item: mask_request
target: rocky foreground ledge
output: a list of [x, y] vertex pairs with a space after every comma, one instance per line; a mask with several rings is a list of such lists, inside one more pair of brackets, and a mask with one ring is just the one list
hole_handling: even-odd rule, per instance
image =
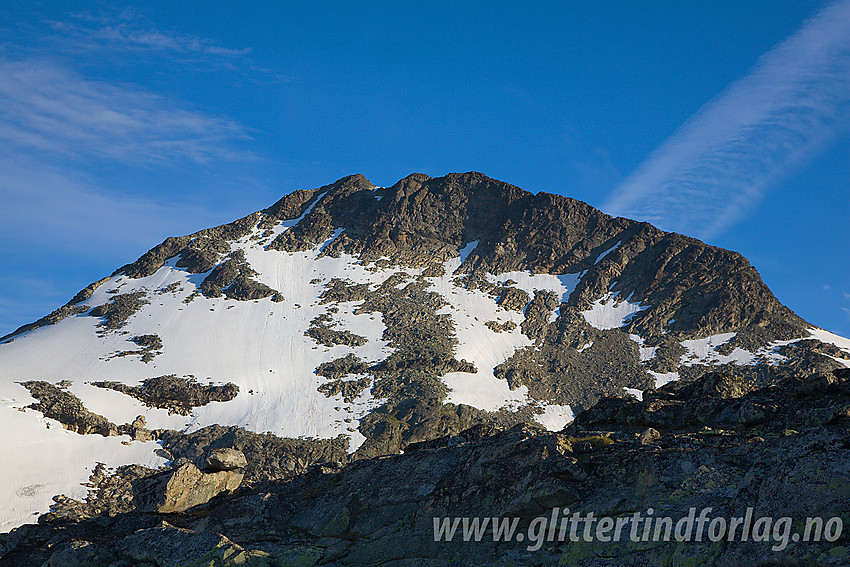
[[[554, 434], [525, 424], [503, 431], [480, 425], [461, 434], [410, 445], [402, 455], [319, 465], [289, 480], [259, 482], [233, 490], [226, 482], [213, 498], [204, 475], [219, 475], [233, 482], [247, 463], [238, 451], [207, 452], [200, 466], [185, 459], [174, 462], [170, 472], [159, 472], [159, 489], [154, 490], [149, 478], [141, 484], [149, 489], [121, 492], [125, 505], [102, 506], [99, 514], [60, 503], [36, 525], [26, 525], [0, 537], [2, 565], [94, 566], [355, 565], [848, 565], [846, 532], [831, 541], [800, 542], [754, 541], [639, 541], [545, 541], [536, 546], [519, 540], [493, 542], [491, 530], [479, 541], [463, 541], [460, 527], [452, 541], [434, 541], [434, 518], [477, 517], [519, 518], [517, 533], [530, 534], [536, 517], [549, 517], [555, 509], [622, 518], [652, 508], [655, 516], [686, 517], [690, 509], [711, 508], [710, 517], [740, 517], [751, 507], [754, 517], [793, 518], [792, 529], [801, 530], [806, 517], [839, 518], [846, 527], [850, 520], [850, 369], [781, 380], [761, 389], [730, 375], [711, 372], [690, 383], [673, 383], [644, 393], [642, 398], [606, 398], [578, 416], [566, 430]], [[151, 491], [174, 496], [177, 500], [151, 505]], [[171, 492], [161, 487], [175, 481]], [[192, 480], [181, 486], [176, 477]]]

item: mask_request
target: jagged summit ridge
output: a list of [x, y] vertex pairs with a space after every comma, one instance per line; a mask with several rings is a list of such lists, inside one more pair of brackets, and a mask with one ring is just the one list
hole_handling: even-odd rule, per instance
[[[207, 445], [226, 444], [255, 455], [246, 477], [250, 481], [296, 474], [318, 460], [352, 460], [397, 452], [412, 444], [477, 426], [508, 427], [525, 421], [560, 430], [579, 411], [605, 396], [635, 395], [675, 379], [690, 379], [718, 367], [763, 384], [802, 371], [828, 371], [848, 365], [850, 344], [812, 327], [779, 303], [743, 256], [635, 221], [611, 217], [580, 201], [546, 193], [534, 194], [474, 172], [434, 178], [415, 173], [384, 189], [357, 174], [320, 188], [295, 191], [268, 208], [228, 224], [165, 240], [135, 261], [82, 291], [68, 305], [0, 340], [0, 394], [4, 429], [24, 432], [25, 443], [42, 443], [47, 426], [60, 424], [72, 432], [99, 430], [108, 436], [93, 443], [91, 435], [49, 436], [54, 448], [91, 446], [91, 452], [68, 457], [61, 475], [47, 465], [36, 476], [40, 497], [27, 500], [16, 493], [33, 479], [13, 479], [0, 498], [0, 508], [45, 511], [51, 496], [63, 491], [76, 498], [97, 457], [108, 464], [142, 463], [154, 467]], [[157, 440], [169, 453], [155, 454], [141, 445]], [[131, 434], [137, 439], [125, 446], [112, 433]], [[12, 512], [4, 521], [19, 522], [22, 514]]]
[[171, 238], [119, 272], [134, 277], [149, 275], [168, 258], [199, 248], [210, 238], [229, 240], [257, 225], [262, 227], [304, 216], [293, 228], [277, 236], [268, 248], [290, 252], [306, 250], [325, 242], [324, 255], [352, 254], [367, 262], [387, 257], [393, 262], [416, 266], [455, 257], [468, 242], [479, 242], [460, 270], [471, 274], [519, 271], [557, 274], [587, 272], [568, 303], [585, 308], [611, 291], [653, 307], [637, 315], [631, 323], [636, 331], [656, 333], [667, 327], [672, 330], [705, 335], [746, 328], [751, 333], [790, 336], [809, 326], [778, 302], [746, 259], [739, 254], [707, 245], [685, 236], [661, 231], [647, 224], [609, 216], [578, 200], [546, 193], [532, 194], [476, 172], [431, 178], [423, 174], [412, 174], [388, 188], [377, 188], [361, 174], [348, 176], [331, 185], [309, 191], [297, 190], [265, 210], [225, 226], [183, 237]]

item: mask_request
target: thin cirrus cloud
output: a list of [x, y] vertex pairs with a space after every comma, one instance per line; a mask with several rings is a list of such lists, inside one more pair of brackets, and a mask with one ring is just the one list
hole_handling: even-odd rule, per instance
[[237, 147], [236, 141], [250, 138], [246, 130], [229, 119], [208, 115], [182, 107], [174, 101], [137, 89], [85, 78], [69, 69], [40, 58], [20, 61], [0, 59], [0, 139], [20, 151], [46, 151], [78, 158], [103, 157], [133, 163], [181, 159], [204, 162], [216, 159], [245, 159], [251, 157], [249, 153]]
[[89, 49], [98, 48], [159, 52], [161, 54], [206, 56], [225, 59], [242, 57], [251, 52], [249, 48], [235, 49], [220, 46], [209, 40], [142, 27], [131, 17], [125, 22], [100, 22], [99, 26], [90, 26], [67, 22], [53, 22], [52, 26], [54, 30], [64, 35], [66, 39], [76, 43], [78, 47]]
[[697, 112], [643, 162], [608, 198], [602, 208], [612, 214], [649, 221], [663, 229], [691, 234], [706, 239], [717, 235], [734, 223], [757, 201], [770, 186], [806, 163], [836, 135], [850, 124], [850, 0], [843, 0], [832, 4], [811, 18], [796, 32], [779, 45], [762, 56], [750, 74], [731, 85]]
[[249, 131], [231, 119], [200, 112], [181, 101], [158, 95], [135, 86], [88, 78], [54, 59], [33, 56], [23, 60], [0, 56], [0, 224], [0, 239], [19, 248], [49, 246], [68, 254], [116, 254], [124, 247], [133, 249], [173, 231], [181, 231], [215, 217], [201, 206], [173, 205], [172, 193], [160, 191], [148, 196], [126, 193], [120, 178], [133, 178], [136, 171], [160, 171], [166, 180], [175, 166], [189, 167], [211, 178], [219, 165], [259, 159], [248, 149], [251, 139]]

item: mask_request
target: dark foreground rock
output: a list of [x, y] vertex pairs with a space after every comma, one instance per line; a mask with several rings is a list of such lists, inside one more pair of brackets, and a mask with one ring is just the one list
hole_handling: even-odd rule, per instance
[[[792, 533], [802, 533], [807, 517], [837, 518], [847, 527], [850, 518], [850, 370], [786, 379], [755, 390], [727, 375], [709, 374], [690, 384], [672, 384], [637, 399], [603, 399], [561, 433], [551, 433], [524, 424], [502, 431], [481, 426], [457, 436], [410, 444], [403, 455], [319, 465], [287, 481], [258, 482], [178, 513], [130, 512], [75, 521], [53, 517], [0, 536], [1, 559], [8, 565], [112, 565], [116, 566], [261, 565], [783, 565], [848, 565], [847, 532], [830, 541], [793, 541]], [[622, 519], [640, 514], [677, 521], [707, 509], [708, 518], [743, 517], [751, 507], [753, 519], [770, 517], [775, 525], [765, 532], [763, 520], [746, 541], [734, 540], [669, 541], [633, 540], [627, 527], [620, 542], [584, 541], [584, 522], [578, 523], [577, 540], [549, 538], [539, 518], [563, 517], [565, 511]], [[494, 542], [492, 528], [483, 529], [481, 541], [463, 541], [461, 520], [452, 541], [435, 541], [434, 520], [464, 518], [517, 519], [513, 540]], [[751, 419], [762, 414], [770, 419]]]

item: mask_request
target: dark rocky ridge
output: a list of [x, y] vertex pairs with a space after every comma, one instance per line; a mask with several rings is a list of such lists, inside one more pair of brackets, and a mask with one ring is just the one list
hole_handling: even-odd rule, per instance
[[0, 338], [1, 343], [16, 336], [38, 328], [43, 326], [56, 324], [63, 319], [69, 316], [81, 314], [89, 310], [89, 307], [79, 304], [90, 298], [94, 291], [110, 278], [104, 278], [91, 284], [76, 294], [68, 303], [35, 322], [21, 326], [11, 333]]
[[[269, 248], [291, 251], [307, 249], [327, 239], [338, 227], [343, 233], [325, 248], [325, 254], [353, 253], [370, 262], [388, 256], [392, 261], [412, 265], [424, 265], [452, 257], [469, 242], [480, 241], [461, 269], [468, 273], [500, 273], [517, 270], [557, 274], [588, 272], [568, 301], [568, 307], [580, 311], [610, 290], [652, 307], [633, 318], [628, 329], [644, 336], [660, 335], [665, 329], [689, 338], [738, 330], [740, 345], [764, 344], [776, 338], [795, 338], [803, 335], [802, 329], [808, 325], [776, 300], [749, 262], [740, 254], [711, 246], [682, 235], [660, 231], [650, 225], [621, 218], [613, 218], [580, 201], [546, 193], [534, 194], [474, 172], [435, 178], [413, 173], [389, 188], [379, 190], [380, 202], [373, 197], [374, 186], [361, 175], [347, 177], [315, 191], [323, 197], [297, 226], [277, 238]], [[619, 243], [617, 248], [596, 264], [599, 256]]]

